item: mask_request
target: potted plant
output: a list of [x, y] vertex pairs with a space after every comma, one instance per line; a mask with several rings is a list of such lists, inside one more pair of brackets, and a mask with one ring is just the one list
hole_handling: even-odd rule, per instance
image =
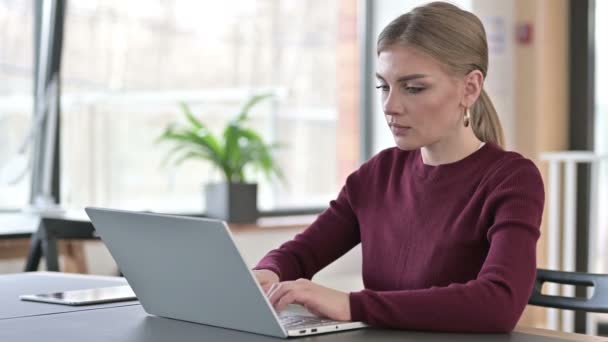
[[225, 181], [220, 183], [209, 183], [205, 185], [206, 215], [236, 223], [254, 223], [258, 216], [257, 203], [257, 183], [249, 182], [245, 172], [246, 167], [251, 167], [263, 172], [268, 177], [277, 176], [282, 179], [282, 173], [271, 153], [279, 145], [266, 143], [256, 131], [246, 126], [250, 110], [256, 105], [272, 96], [268, 94], [251, 96], [242, 107], [236, 116], [228, 122], [221, 135], [214, 135], [192, 112], [187, 104], [181, 103], [181, 108], [186, 120], [185, 124], [171, 123], [157, 140], [174, 144], [165, 160], [178, 165], [187, 160], [204, 160], [210, 162], [224, 174]]

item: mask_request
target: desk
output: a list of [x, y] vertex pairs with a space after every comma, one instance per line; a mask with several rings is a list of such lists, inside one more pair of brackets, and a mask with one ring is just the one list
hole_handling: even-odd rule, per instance
[[[0, 320], [0, 341], [39, 342], [43, 341], [134, 342], [143, 342], [170, 341], [174, 342], [197, 341], [280, 341], [280, 339], [153, 316], [147, 315], [139, 304], [123, 306], [93, 307], [75, 312], [68, 312], [23, 316]], [[607, 339], [575, 334], [553, 332], [541, 329], [519, 328], [511, 334], [457, 334], [403, 331], [378, 329], [369, 329], [352, 331], [294, 339], [291, 341], [326, 341], [330, 342], [353, 341], [378, 341], [391, 342], [424, 341], [428, 342], [455, 341], [546, 342], [569, 341], [606, 341]], [[14, 287], [18, 288], [31, 286], [32, 279], [19, 275], [0, 275], [0, 298], [8, 298], [14, 295]], [[91, 276], [72, 276], [61, 286], [83, 286], [85, 281], [88, 287], [96, 282]], [[44, 284], [43, 278], [64, 277], [59, 274], [39, 274], [37, 283]], [[105, 281], [113, 278], [105, 277]]]
[[37, 230], [40, 220], [39, 216], [25, 215], [21, 213], [0, 213], [0, 239], [15, 239], [28, 238]]
[[[59, 271], [57, 239], [97, 239], [94, 233], [94, 229], [88, 218], [84, 212], [65, 212], [67, 213], [47, 214], [41, 215], [20, 213], [0, 214], [0, 239], [20, 239], [31, 238], [25, 267], [25, 271], [36, 271], [43, 254], [49, 271]], [[79, 249], [69, 245], [67, 247], [68, 255], [75, 263], [75, 271], [85, 273], [86, 269], [83, 258], [82, 245]], [[23, 244], [23, 240], [18, 242]]]
[[41, 273], [25, 273], [0, 276], [0, 321], [14, 318], [77, 311], [88, 310], [92, 308], [99, 308], [137, 304], [137, 301], [94, 305], [81, 307], [21, 301], [18, 296], [24, 294], [29, 294], [44, 293], [100, 287], [118, 286], [128, 284], [124, 278], [99, 276], [84, 276], [60, 273], [39, 272]]
[[[38, 216], [19, 213], [0, 214], [0, 239], [21, 239], [31, 237], [26, 263], [24, 270], [28, 272], [37, 271], [42, 257], [46, 259], [46, 270], [59, 272], [58, 240], [67, 239], [65, 240], [76, 239], [83, 240], [98, 239], [92, 224], [84, 211], [70, 211], [65, 213], [55, 214], [49, 214]], [[316, 215], [305, 215], [303, 216], [259, 218], [257, 224], [229, 224], [231, 231], [236, 235], [249, 235], [267, 228], [275, 232], [284, 231], [289, 238], [305, 228], [315, 219]], [[68, 245], [66, 249], [68, 255], [75, 265], [74, 269], [78, 273], [87, 273], [82, 248], [78, 249]]]

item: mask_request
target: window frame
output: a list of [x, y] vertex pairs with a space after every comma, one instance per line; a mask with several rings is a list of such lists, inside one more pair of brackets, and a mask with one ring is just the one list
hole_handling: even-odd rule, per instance
[[[372, 94], [366, 85], [370, 85], [373, 65], [368, 53], [372, 47], [373, 38], [371, 33], [373, 4], [371, 0], [357, 0], [357, 14], [358, 18], [357, 37], [359, 41], [360, 78], [361, 82], [358, 89], [360, 110], [358, 112], [358, 120], [360, 124], [359, 164], [363, 163], [372, 156], [373, 129], [372, 124]], [[57, 48], [46, 61], [49, 72], [46, 79], [47, 83], [52, 72], [60, 73], [61, 55], [65, 17], [66, 0], [49, 0], [55, 3], [56, 9], [53, 13], [54, 28], [52, 32], [52, 41]], [[42, 143], [49, 132], [45, 124], [35, 142], [32, 156], [33, 164], [31, 177], [32, 183], [30, 193], [30, 204], [33, 204], [35, 197], [41, 190], [42, 186], [41, 181], [43, 173], [42, 167], [44, 156], [44, 147]], [[51, 178], [52, 179], [51, 192], [56, 201], [60, 204], [61, 174], [60, 164], [61, 118], [61, 112], [59, 106], [61, 102], [61, 92], [59, 91], [57, 104], [58, 122], [56, 129]], [[41, 27], [43, 19], [43, 0], [33, 0], [35, 4], [35, 18], [34, 22], [35, 42], [35, 65], [34, 80], [39, 80], [40, 44]], [[268, 217], [318, 214], [324, 211], [327, 207], [318, 207], [283, 208], [267, 211], [261, 210], [259, 215]], [[36, 82], [33, 89], [37, 88]], [[35, 97], [33, 102], [37, 102]]]

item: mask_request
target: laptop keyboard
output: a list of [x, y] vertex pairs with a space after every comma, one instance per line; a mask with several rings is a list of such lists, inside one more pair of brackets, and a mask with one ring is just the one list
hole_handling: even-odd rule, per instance
[[279, 318], [281, 325], [288, 329], [293, 328], [306, 328], [323, 326], [330, 325], [335, 325], [344, 323], [345, 322], [318, 317], [301, 315], [292, 313], [284, 312]]

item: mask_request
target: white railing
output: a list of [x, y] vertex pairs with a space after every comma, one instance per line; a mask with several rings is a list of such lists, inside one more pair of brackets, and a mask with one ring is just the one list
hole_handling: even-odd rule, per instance
[[[597, 257], [597, 249], [595, 245], [598, 235], [597, 214], [597, 187], [600, 163], [608, 160], [608, 155], [601, 155], [587, 151], [560, 151], [541, 153], [541, 160], [548, 162], [549, 166], [548, 193], [548, 254], [547, 267], [552, 270], [575, 271], [576, 261], [576, 218], [577, 164], [590, 164], [591, 170], [591, 187], [589, 217], [589, 235], [588, 268], [590, 272], [594, 269], [593, 264]], [[572, 332], [574, 329], [574, 312], [569, 310], [547, 309], [547, 316], [548, 328], [557, 330], [560, 324], [560, 311], [561, 313], [561, 331]], [[548, 283], [547, 293], [551, 295], [574, 296], [575, 289], [571, 286], [563, 286], [553, 283]], [[596, 325], [592, 314], [587, 314], [587, 333], [595, 335]], [[564, 169], [564, 177], [562, 178], [562, 165]], [[563, 183], [563, 203], [561, 196], [562, 190]]]

